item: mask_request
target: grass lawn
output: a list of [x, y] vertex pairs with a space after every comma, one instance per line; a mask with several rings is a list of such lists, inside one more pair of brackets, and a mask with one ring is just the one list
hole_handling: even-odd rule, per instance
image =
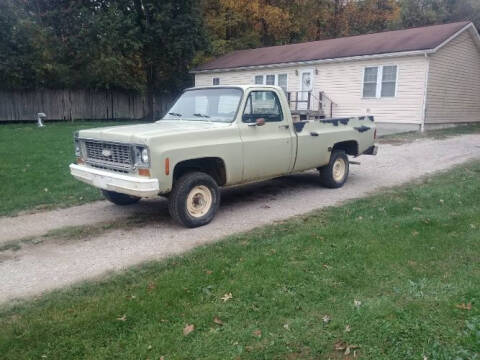
[[46, 295], [38, 300], [0, 310], [0, 352], [2, 359], [276, 359], [477, 359], [480, 352], [480, 163], [474, 163], [422, 182], [275, 225], [232, 237], [220, 243], [200, 248], [184, 256], [145, 265], [97, 283], [86, 283], [75, 288]]
[[76, 180], [70, 175], [68, 165], [74, 161], [73, 134], [76, 130], [87, 128], [127, 124], [123, 122], [92, 122], [80, 121], [73, 123], [69, 122], [47, 123], [45, 128], [39, 128], [34, 124], [12, 124], [0, 125], [0, 215], [10, 215], [22, 210], [36, 208], [51, 207], [55, 205], [65, 206], [78, 204], [102, 198], [98, 190]]
[[410, 142], [415, 140], [427, 138], [442, 139], [452, 136], [470, 134], [476, 133], [480, 133], [480, 123], [472, 123], [474, 124], [463, 125], [459, 126], [433, 130], [429, 130], [422, 133], [415, 131], [397, 134], [393, 134], [380, 136], [377, 140], [378, 143], [384, 143], [401, 144], [406, 142]]

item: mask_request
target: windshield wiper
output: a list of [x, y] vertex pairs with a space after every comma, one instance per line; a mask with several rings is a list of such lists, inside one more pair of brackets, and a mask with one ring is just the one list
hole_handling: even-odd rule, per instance
[[210, 118], [210, 116], [205, 114], [197, 113], [192, 114], [197, 117], [208, 118]]
[[168, 114], [173, 116], [180, 117], [182, 116], [182, 114], [174, 112], [169, 112]]

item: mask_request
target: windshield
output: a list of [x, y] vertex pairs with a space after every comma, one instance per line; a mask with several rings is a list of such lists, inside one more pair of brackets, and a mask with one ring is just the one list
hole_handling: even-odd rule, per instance
[[217, 89], [197, 89], [185, 91], [162, 119], [167, 120], [212, 121], [217, 122], [233, 122], [242, 94], [242, 90], [235, 88], [219, 88]]

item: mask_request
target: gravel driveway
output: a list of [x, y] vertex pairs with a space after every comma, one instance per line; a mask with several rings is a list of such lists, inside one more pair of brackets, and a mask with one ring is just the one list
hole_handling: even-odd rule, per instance
[[120, 224], [133, 216], [149, 218], [145, 225], [108, 231], [92, 236], [62, 240], [45, 238], [40, 244], [23, 246], [17, 251], [0, 251], [0, 302], [24, 297], [33, 296], [83, 280], [101, 276], [111, 271], [117, 271], [142, 262], [181, 253], [200, 245], [213, 242], [231, 234], [247, 230], [327, 206], [338, 204], [346, 200], [361, 197], [385, 187], [395, 186], [436, 171], [443, 170], [473, 158], [480, 159], [480, 134], [454, 137], [444, 140], [422, 140], [396, 146], [382, 144], [377, 157], [365, 156], [359, 158], [361, 166], [352, 165], [349, 181], [343, 188], [334, 190], [319, 187], [317, 173], [311, 172], [224, 190], [221, 208], [215, 220], [209, 225], [194, 229], [184, 229], [174, 224], [169, 218], [166, 201], [161, 199], [145, 201], [128, 207], [120, 208], [103, 201], [71, 208], [8, 218], [0, 218], [0, 244], [26, 237], [43, 235], [49, 231], [66, 227], [102, 223]]

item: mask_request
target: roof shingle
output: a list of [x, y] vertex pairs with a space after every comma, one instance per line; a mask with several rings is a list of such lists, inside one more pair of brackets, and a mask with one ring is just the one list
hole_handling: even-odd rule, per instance
[[358, 56], [433, 49], [470, 23], [469, 21], [460, 22], [376, 33], [294, 44], [235, 51], [220, 57], [199, 67], [194, 71], [202, 71], [239, 68], [243, 67], [267, 65], [342, 58]]

